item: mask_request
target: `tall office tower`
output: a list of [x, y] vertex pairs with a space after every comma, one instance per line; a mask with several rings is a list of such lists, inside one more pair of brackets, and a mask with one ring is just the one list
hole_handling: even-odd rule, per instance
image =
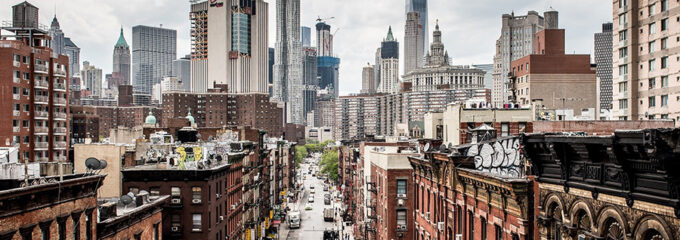
[[114, 47], [113, 56], [113, 68], [112, 75], [117, 75], [120, 82], [114, 84], [115, 90], [120, 85], [130, 85], [130, 49], [124, 37], [122, 26], [120, 30], [120, 35]]
[[680, 33], [677, 22], [680, 18], [680, 3], [676, 1], [662, 0], [649, 1], [635, 0], [618, 0], [613, 2], [613, 38], [613, 68], [619, 68], [613, 72], [613, 94], [613, 117], [622, 120], [628, 120], [668, 118], [680, 120], [680, 101], [676, 89], [680, 88], [680, 65], [678, 61]]
[[600, 109], [612, 109], [612, 61], [613, 55], [612, 48], [613, 46], [612, 23], [604, 23], [602, 26], [602, 33], [595, 33], [594, 38], [594, 57], [596, 65], [596, 72], [598, 80], [598, 99], [597, 99]]
[[317, 48], [305, 47], [303, 51], [303, 82], [304, 114], [306, 115], [311, 111], [313, 111], [315, 106], [318, 87], [318, 77], [317, 79], [318, 71], [316, 51]]
[[311, 30], [309, 27], [303, 26], [301, 28], [301, 35], [302, 47], [305, 48], [311, 47]]
[[208, 10], [208, 41], [210, 45], [208, 49], [208, 87], [213, 88], [215, 84], [227, 84], [229, 93], [268, 93], [267, 83], [269, 74], [266, 70], [268, 62], [268, 3], [261, 0], [224, 0], [211, 4]]
[[65, 40], [64, 54], [68, 56], [69, 58], [69, 76], [73, 78], [76, 74], [80, 72], [80, 49], [71, 39], [67, 37]]
[[84, 89], [90, 92], [90, 96], [102, 97], [102, 69], [97, 68], [93, 65], [89, 65], [91, 64], [87, 61], [83, 61], [83, 68], [81, 71], [81, 78], [84, 85]]
[[545, 18], [541, 16], [535, 11], [529, 11], [527, 15], [523, 16], [515, 16], [514, 13], [510, 14], [504, 14], [502, 17], [502, 27], [501, 34], [496, 43], [496, 52], [494, 58], [494, 71], [493, 80], [492, 101], [495, 106], [502, 106], [502, 104], [507, 103], [512, 94], [508, 85], [507, 77], [510, 70], [511, 62], [523, 57], [534, 53], [534, 42], [535, 34], [545, 29], [558, 29], [558, 12], [551, 9], [544, 13]]
[[320, 90], [325, 90], [334, 97], [339, 97], [339, 71], [340, 59], [335, 57], [329, 56], [317, 56], [317, 62], [318, 86]]
[[273, 48], [269, 48], [268, 51], [268, 58], [269, 56], [268, 62], [269, 68], [268, 66], [269, 73], [268, 80], [268, 84], [273, 84], [273, 67], [275, 63], [275, 49]]
[[399, 82], [399, 45], [397, 41], [393, 36], [392, 30], [390, 26], [387, 36], [381, 44], [380, 75], [380, 83], [378, 88], [378, 92], [383, 93], [394, 93], [398, 92]]
[[375, 75], [375, 70], [373, 66], [369, 63], [363, 68], [362, 75], [362, 86], [361, 93], [371, 94], [376, 92]]
[[65, 54], [64, 47], [65, 49], [65, 39], [64, 34], [60, 28], [60, 25], [57, 19], [56, 15], [55, 15], [52, 21], [51, 26], [49, 30], [49, 35], [51, 38], [50, 45], [50, 49], [51, 47], [53, 55], [56, 59], [59, 55]]
[[209, 84], [208, 79], [208, 15], [209, 1], [199, 1], [191, 4], [190, 16], [191, 26], [191, 45], [192, 47], [190, 69], [191, 75], [190, 84], [190, 91], [195, 92], [206, 92]]
[[0, 26], [0, 62], [0, 114], [0, 147], [19, 147], [19, 162], [66, 162], [68, 158], [69, 127], [68, 110], [68, 67], [69, 63], [66, 55], [60, 55], [55, 58], [49, 46], [49, 33], [39, 27], [38, 8], [25, 1], [12, 7], [12, 15], [13, 23]]
[[177, 59], [172, 62], [172, 76], [174, 76], [180, 81], [182, 86], [182, 90], [187, 92], [191, 91], [191, 63], [190, 56], [188, 55], [182, 58]]
[[422, 57], [421, 61], [423, 61], [426, 53], [425, 49], [427, 49], [429, 44], [430, 44], [429, 40], [428, 9], [428, 0], [406, 0], [406, 8], [405, 13], [407, 16], [407, 21], [409, 12], [417, 12], [419, 16], [420, 20], [421, 31], [420, 35], [421, 39], [420, 40], [421, 44], [420, 48], [422, 52]]
[[320, 22], [316, 24], [317, 36], [317, 56], [333, 56], [333, 36], [330, 31], [332, 27], [324, 22]]
[[276, 5], [277, 21], [277, 41], [275, 47], [275, 63], [273, 71], [274, 75], [273, 80], [273, 89], [272, 100], [279, 102], [285, 102], [287, 110], [287, 123], [304, 124], [304, 103], [302, 77], [302, 49], [300, 39], [300, 0], [278, 0]]
[[381, 55], [381, 48], [377, 48], [376, 50], [375, 57], [374, 70], [375, 88], [377, 92], [377, 90], [380, 84], [380, 71], [381, 63], [380, 65]]
[[172, 66], [172, 61], [176, 59], [176, 51], [177, 47], [176, 42], [177, 38], [177, 34], [176, 30], [154, 27], [137, 25], [133, 27], [132, 54], [132, 70], [134, 91], [139, 94], [150, 95], [154, 84], [159, 84], [164, 76], [171, 74]]
[[420, 22], [419, 12], [407, 12], [407, 18], [405, 27], [404, 46], [404, 75], [412, 71], [421, 67], [423, 63], [422, 59], [423, 59], [424, 44], [422, 44], [423, 38], [422, 26]]

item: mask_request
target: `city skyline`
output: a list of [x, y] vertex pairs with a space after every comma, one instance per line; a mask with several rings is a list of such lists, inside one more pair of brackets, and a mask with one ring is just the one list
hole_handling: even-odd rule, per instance
[[[601, 23], [612, 21], [610, 1], [597, 1], [579, 0], [566, 2], [554, 1], [539, 1], [523, 0], [511, 3], [497, 1], [494, 8], [488, 8], [488, 2], [468, 3], [454, 1], [430, 0], [428, 25], [433, 26], [438, 18], [444, 33], [449, 36], [442, 39], [453, 59], [453, 64], [484, 64], [493, 62], [494, 47], [500, 28], [501, 15], [513, 11], [520, 16], [531, 10], [542, 12], [551, 7], [560, 12], [560, 28], [566, 29], [566, 53], [593, 54], [593, 33], [600, 32]], [[159, 26], [177, 30], [177, 56], [183, 56], [190, 53], [191, 45], [190, 39], [189, 2], [178, 2], [166, 0], [146, 1], [102, 1], [94, 2], [83, 0], [66, 1], [60, 0], [56, 2], [56, 14], [64, 34], [81, 48], [81, 61], [90, 61], [93, 65], [102, 66], [104, 73], [111, 73], [113, 45], [117, 39], [122, 24], [125, 36], [132, 36], [132, 26], [138, 25]], [[328, 22], [337, 33], [334, 42], [334, 54], [342, 59], [340, 70], [340, 96], [360, 92], [362, 68], [374, 59], [375, 46], [384, 38], [385, 29], [392, 24], [396, 39], [403, 40], [405, 15], [403, 8], [390, 8], [388, 1], [360, 2], [356, 0], [323, 2], [307, 0], [301, 0], [301, 26], [313, 27], [318, 17], [325, 18], [336, 17]], [[40, 12], [40, 24], [49, 25], [54, 15], [55, 1], [37, 0], [32, 3], [44, 10]], [[269, 7], [269, 46], [273, 47], [275, 43], [275, 5], [273, 0], [267, 0]], [[11, 8], [0, 9], [0, 19], [9, 20], [11, 15]], [[7, 4], [12, 5], [22, 2], [21, 0], [12, 0]], [[311, 45], [316, 46], [314, 37]], [[458, 24], [463, 21], [469, 24]]]

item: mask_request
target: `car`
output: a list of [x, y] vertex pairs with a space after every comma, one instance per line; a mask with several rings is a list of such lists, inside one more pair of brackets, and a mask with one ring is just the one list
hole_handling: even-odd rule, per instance
[[313, 203], [314, 201], [314, 196], [310, 196], [308, 199], [308, 202]]
[[310, 189], [314, 189], [316, 187], [314, 185], [310, 185]]
[[329, 192], [329, 187], [328, 186], [324, 186], [323, 191], [327, 192], [328, 190]]
[[329, 198], [324, 198], [324, 204], [326, 205], [330, 205], [331, 203], [331, 199]]
[[311, 188], [310, 192], [311, 194], [315, 194], [315, 189], [311, 187], [309, 188]]
[[309, 203], [305, 206], [305, 210], [310, 211], [308, 210], [313, 210], [312, 204], [309, 204]]

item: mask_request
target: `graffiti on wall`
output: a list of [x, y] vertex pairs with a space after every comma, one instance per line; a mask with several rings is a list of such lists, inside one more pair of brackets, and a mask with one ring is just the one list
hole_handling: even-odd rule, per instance
[[475, 168], [480, 171], [488, 172], [506, 177], [519, 177], [523, 176], [523, 162], [521, 158], [520, 147], [520, 142], [519, 138], [510, 138], [492, 142], [481, 143], [473, 145], [467, 150], [466, 156], [470, 157], [474, 157]]

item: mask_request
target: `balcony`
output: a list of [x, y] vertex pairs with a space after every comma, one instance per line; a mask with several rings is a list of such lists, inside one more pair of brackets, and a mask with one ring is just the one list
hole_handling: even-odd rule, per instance
[[67, 99], [61, 98], [54, 98], [54, 104], [56, 105], [60, 105], [65, 106], [67, 101], [65, 100]]
[[49, 158], [47, 157], [35, 157], [35, 160], [38, 162], [48, 162], [49, 160]]
[[66, 71], [63, 71], [65, 70], [59, 68], [55, 68], [54, 73], [55, 76], [66, 77]]
[[20, 84], [21, 78], [15, 76], [14, 78], [13, 76], [13, 82], [18, 84], [19, 82]]
[[67, 143], [64, 141], [58, 141], [54, 143], [55, 148], [57, 148], [62, 149], [67, 147]]
[[48, 147], [48, 142], [36, 142], [35, 144], [35, 148], [38, 149], [47, 149]]
[[36, 95], [35, 98], [35, 103], [40, 104], [48, 104], [49, 99], [48, 98], [47, 96], [42, 96]]
[[54, 117], [58, 119], [66, 119], [67, 115], [66, 117], [66, 113], [56, 112], [54, 112]]
[[13, 66], [18, 68], [19, 67], [21, 66], [21, 63], [18, 61], [13, 61]]
[[67, 160], [66, 156], [62, 156], [64, 155], [55, 157], [55, 160], [58, 161], [65, 161]]
[[47, 67], [46, 65], [36, 64], [34, 66], [34, 72], [37, 73], [41, 73], [45, 74], [49, 73], [47, 71]]
[[46, 127], [42, 127], [38, 126], [39, 127], [35, 127], [34, 130], [36, 134], [47, 134], [49, 131], [50, 130]]
[[66, 85], [61, 83], [54, 83], [54, 90], [57, 91], [66, 91]]
[[61, 134], [65, 134], [67, 130], [65, 127], [55, 127], [54, 130], [55, 133]]
[[35, 82], [35, 86], [36, 88], [47, 89], [49, 86], [48, 82], [44, 80], [40, 80], [36, 79]]
[[35, 111], [35, 117], [38, 118], [43, 118], [47, 119], [49, 116], [48, 112], [44, 111]]
[[13, 110], [13, 116], [17, 117], [20, 116], [21, 112], [18, 110]]

